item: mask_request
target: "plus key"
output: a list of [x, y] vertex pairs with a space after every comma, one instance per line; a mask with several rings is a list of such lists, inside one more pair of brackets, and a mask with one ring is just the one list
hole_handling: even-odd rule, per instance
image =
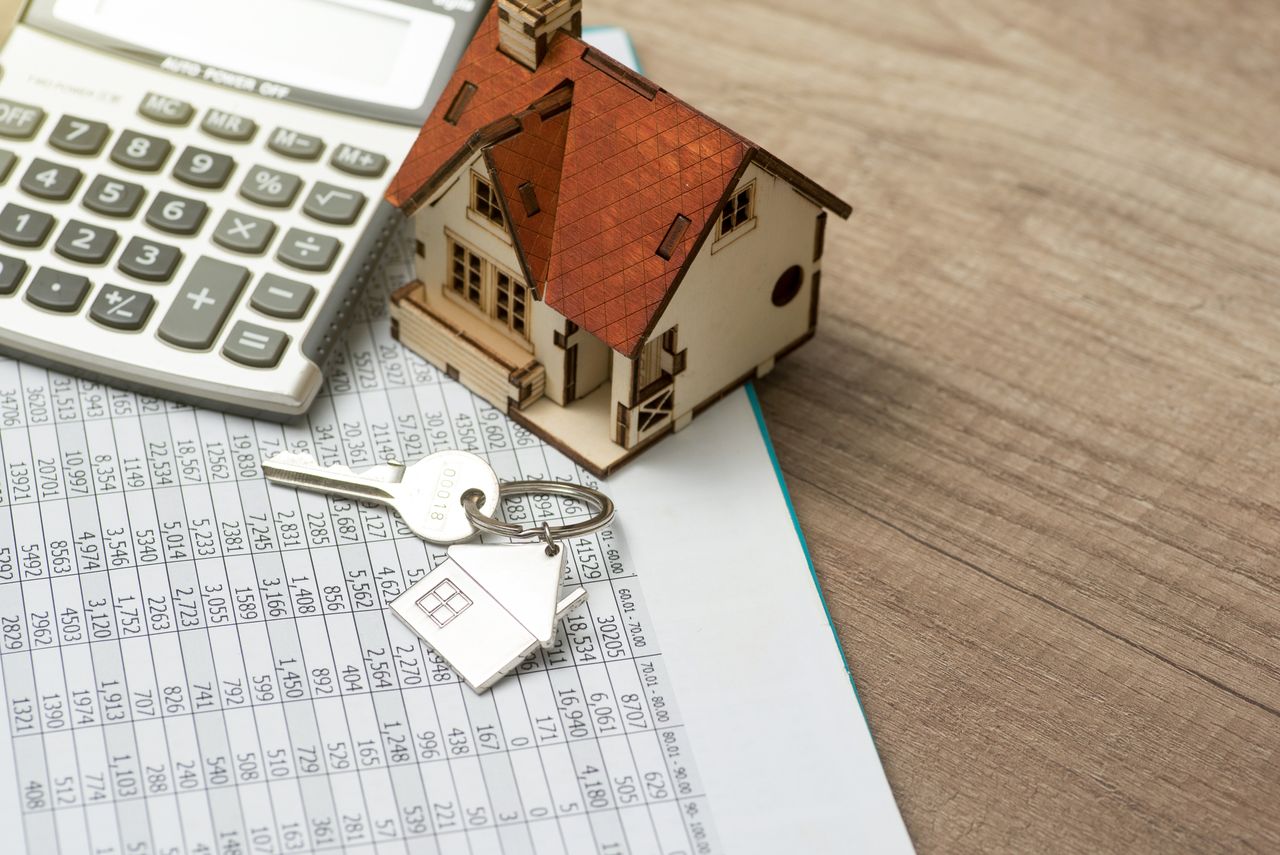
[[157, 333], [160, 338], [177, 347], [193, 350], [207, 350], [212, 346], [249, 279], [249, 271], [242, 267], [206, 257], [197, 260], [164, 317]]

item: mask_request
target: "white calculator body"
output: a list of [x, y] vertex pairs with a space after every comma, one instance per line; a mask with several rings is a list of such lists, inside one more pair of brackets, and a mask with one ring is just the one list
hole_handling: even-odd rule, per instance
[[255, 416], [288, 418], [305, 413], [320, 387], [325, 360], [395, 221], [382, 195], [485, 10], [480, 0], [32, 0], [0, 52], [0, 353], [145, 392]]

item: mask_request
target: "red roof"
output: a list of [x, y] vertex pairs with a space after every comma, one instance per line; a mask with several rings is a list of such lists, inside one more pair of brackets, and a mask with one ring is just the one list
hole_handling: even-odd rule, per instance
[[[387, 200], [411, 213], [476, 152], [483, 151], [498, 186], [529, 283], [548, 305], [622, 354], [635, 357], [741, 173], [752, 159], [845, 218], [851, 207], [755, 145], [568, 34], [557, 33], [537, 71], [531, 71], [497, 49], [496, 3], [481, 25], [415, 143], [390, 185]], [[656, 251], [678, 215], [691, 221], [667, 260]], [[453, 125], [444, 119], [460, 90], [469, 83], [476, 88]], [[535, 212], [530, 214], [525, 199], [536, 199]]]

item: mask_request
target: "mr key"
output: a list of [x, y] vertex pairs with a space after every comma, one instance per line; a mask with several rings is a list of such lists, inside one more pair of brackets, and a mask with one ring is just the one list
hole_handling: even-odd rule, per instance
[[262, 462], [263, 473], [270, 482], [304, 490], [386, 505], [394, 509], [417, 536], [430, 542], [443, 545], [469, 540], [478, 532], [464, 509], [462, 498], [467, 492], [480, 491], [485, 496], [479, 508], [490, 515], [499, 504], [499, 487], [496, 474], [484, 460], [466, 451], [448, 450], [429, 455], [408, 466], [395, 460], [356, 472], [343, 465], [323, 466], [310, 454], [280, 453]]

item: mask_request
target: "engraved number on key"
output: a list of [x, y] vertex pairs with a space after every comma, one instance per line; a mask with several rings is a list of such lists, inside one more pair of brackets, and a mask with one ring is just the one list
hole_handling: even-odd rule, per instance
[[462, 494], [477, 488], [484, 493], [483, 512], [492, 514], [499, 504], [497, 476], [484, 460], [469, 452], [450, 450], [434, 453], [408, 466], [393, 461], [356, 472], [345, 466], [322, 466], [309, 454], [280, 453], [263, 462], [264, 475], [272, 482], [305, 490], [388, 505], [397, 511], [411, 530], [419, 537], [436, 544], [451, 544], [471, 539], [476, 533], [461, 504]]

